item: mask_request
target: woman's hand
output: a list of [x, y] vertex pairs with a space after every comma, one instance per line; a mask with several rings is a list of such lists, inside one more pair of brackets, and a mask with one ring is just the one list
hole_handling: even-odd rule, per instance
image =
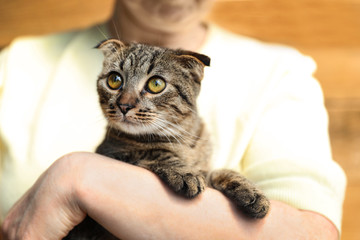
[[38, 180], [12, 208], [5, 219], [2, 228], [2, 232], [4, 239], [19, 239], [23, 240], [30, 239], [42, 239], [46, 240], [55, 239], [60, 239], [65, 236], [72, 228], [83, 220], [86, 214], [80, 209], [76, 196], [76, 186], [79, 175], [79, 163], [82, 159], [79, 154], [75, 158], [70, 154], [63, 157], [58, 160], [40, 176]]

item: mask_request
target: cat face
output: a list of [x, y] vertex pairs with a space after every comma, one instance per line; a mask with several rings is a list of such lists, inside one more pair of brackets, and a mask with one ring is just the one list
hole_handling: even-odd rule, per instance
[[145, 134], [176, 135], [180, 134], [178, 124], [191, 125], [191, 119], [196, 116], [196, 99], [199, 93], [204, 67], [209, 65], [210, 60], [207, 56], [183, 50], [174, 50], [134, 43], [126, 45], [119, 41], [111, 39], [99, 44], [98, 48], [102, 50], [105, 56], [102, 72], [99, 77], [97, 84], [100, 103], [105, 116], [108, 120], [109, 126], [130, 134], [138, 135]]

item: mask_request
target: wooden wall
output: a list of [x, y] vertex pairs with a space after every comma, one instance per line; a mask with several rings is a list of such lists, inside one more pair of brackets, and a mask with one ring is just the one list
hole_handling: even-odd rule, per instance
[[25, 0], [0, 0], [0, 46], [3, 46], [7, 44], [15, 37], [23, 35], [37, 35], [83, 28], [93, 24], [102, 22], [111, 16], [114, 0], [92, 0], [88, 1], [84, 0], [64, 0], [60, 1], [56, 0], [33, 0], [29, 1]]
[[[237, 33], [255, 37], [266, 41], [283, 43], [294, 46], [304, 53], [312, 56], [318, 62], [318, 69], [316, 75], [323, 87], [330, 118], [330, 132], [334, 158], [344, 169], [348, 177], [348, 186], [344, 208], [343, 232], [342, 240], [360, 240], [360, 223], [356, 220], [360, 214], [360, 0], [217, 0], [209, 19]], [[31, 2], [23, 0], [0, 0], [0, 47], [6, 45], [16, 36], [32, 34], [41, 34], [85, 27], [106, 20], [111, 14], [113, 0], [99, 0], [95, 1], [77, 0], [58, 1], [52, 0], [32, 0]]]

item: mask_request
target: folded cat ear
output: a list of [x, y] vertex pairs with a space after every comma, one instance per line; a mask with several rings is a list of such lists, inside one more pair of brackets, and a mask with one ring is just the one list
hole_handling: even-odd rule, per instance
[[192, 77], [196, 82], [200, 83], [203, 78], [204, 74], [204, 67], [206, 66], [210, 66], [210, 59], [208, 56], [194, 52], [185, 50], [175, 50], [175, 54], [177, 62], [185, 69], [190, 72]]
[[125, 47], [125, 44], [119, 40], [117, 39], [108, 39], [101, 42], [97, 45], [96, 44], [95, 48], [100, 49], [103, 53], [105, 57], [106, 57], [117, 52], [122, 48]]
[[199, 62], [205, 66], [210, 66], [210, 62], [211, 60], [208, 56], [198, 53], [190, 51], [184, 50], [176, 50], [176, 55], [182, 56], [182, 57], [186, 58], [190, 58], [194, 59]]

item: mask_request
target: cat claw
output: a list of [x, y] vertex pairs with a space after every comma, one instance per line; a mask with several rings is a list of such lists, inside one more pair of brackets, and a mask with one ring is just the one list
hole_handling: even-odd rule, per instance
[[193, 198], [200, 194], [200, 193], [204, 191], [206, 185], [204, 176], [202, 174], [192, 173], [180, 173], [175, 171], [163, 170], [165, 171], [157, 172], [157, 173], [160, 178], [167, 183], [168, 186], [176, 192], [188, 198]]
[[195, 175], [191, 173], [187, 173], [183, 178], [184, 182], [184, 186], [181, 192], [184, 192], [185, 196], [189, 198], [191, 198], [195, 197], [203, 191], [204, 191], [205, 187], [205, 178], [201, 175]]
[[270, 205], [269, 201], [263, 194], [259, 193], [255, 193], [254, 200], [248, 205], [243, 206], [239, 206], [239, 207], [244, 213], [250, 217], [255, 218], [261, 218], [265, 217], [269, 210]]

